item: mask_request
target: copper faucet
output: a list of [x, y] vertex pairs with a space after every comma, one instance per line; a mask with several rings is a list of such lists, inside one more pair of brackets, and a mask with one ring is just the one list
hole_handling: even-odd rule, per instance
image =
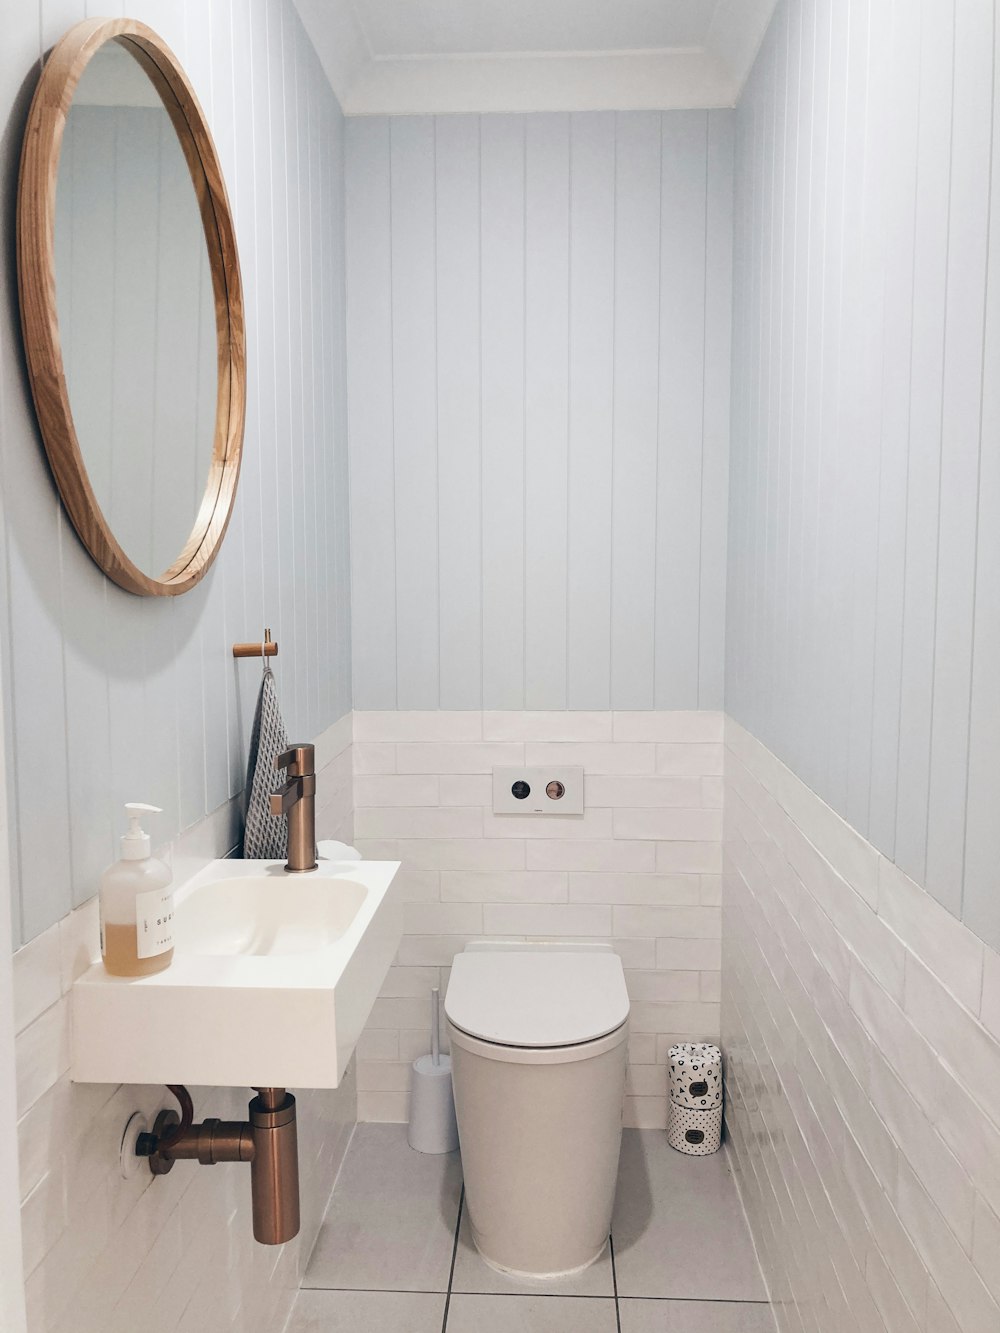
[[299, 1187], [295, 1098], [281, 1088], [258, 1088], [249, 1105], [249, 1121], [227, 1122], [212, 1118], [194, 1124], [191, 1099], [184, 1087], [170, 1086], [182, 1107], [182, 1119], [172, 1110], [163, 1110], [157, 1116], [152, 1133], [139, 1135], [136, 1154], [148, 1157], [153, 1175], [168, 1174], [176, 1161], [196, 1159], [203, 1166], [222, 1162], [250, 1162], [251, 1172], [251, 1193], [254, 1238], [260, 1243], [273, 1245], [288, 1242], [298, 1233], [300, 1222]]
[[274, 764], [276, 770], [286, 769], [288, 775], [285, 783], [270, 799], [271, 814], [276, 817], [287, 816], [288, 828], [286, 872], [305, 872], [317, 869], [315, 830], [315, 750], [313, 744], [297, 743], [276, 757]]

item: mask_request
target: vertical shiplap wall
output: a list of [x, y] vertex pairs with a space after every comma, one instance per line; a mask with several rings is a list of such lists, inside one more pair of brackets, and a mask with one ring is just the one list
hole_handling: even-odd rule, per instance
[[109, 584], [83, 552], [59, 507], [35, 426], [20, 347], [11, 225], [20, 139], [42, 56], [71, 24], [95, 12], [122, 14], [121, 0], [94, 8], [85, 0], [30, 0], [5, 9], [0, 77], [0, 179], [3, 191], [3, 265], [0, 275], [0, 407], [5, 612], [1, 623], [17, 885], [16, 938], [32, 938], [94, 892], [99, 871], [113, 856], [121, 802], [142, 798], [165, 807], [154, 833], [166, 841], [240, 791], [259, 667], [231, 659], [232, 641], [259, 637], [266, 623], [279, 641], [278, 683], [290, 731], [313, 737], [351, 707], [343, 259], [343, 118], [290, 0], [135, 0], [127, 12], [158, 30], [180, 57], [205, 108], [219, 149], [235, 215], [246, 296], [249, 354], [248, 419], [245, 460], [235, 514], [220, 559], [198, 589], [179, 599], [137, 599]]
[[734, 351], [726, 708], [867, 838], [989, 943], [999, 945], [1000, 783], [1000, 389], [1000, 222], [994, 101], [996, 22], [991, 0], [807, 0], [780, 5], [738, 110]]
[[716, 709], [722, 702], [729, 396], [732, 208], [732, 113], [720, 112], [369, 118], [351, 120], [347, 128], [347, 264], [355, 697], [361, 709]]

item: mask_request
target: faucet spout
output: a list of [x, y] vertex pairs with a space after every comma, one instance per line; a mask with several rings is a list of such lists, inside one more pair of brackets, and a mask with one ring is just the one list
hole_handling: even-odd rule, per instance
[[315, 829], [315, 753], [313, 745], [299, 742], [276, 757], [274, 764], [276, 770], [285, 769], [288, 775], [285, 784], [270, 798], [271, 814], [276, 817], [288, 817], [288, 858], [285, 869], [294, 873], [311, 871], [317, 869]]

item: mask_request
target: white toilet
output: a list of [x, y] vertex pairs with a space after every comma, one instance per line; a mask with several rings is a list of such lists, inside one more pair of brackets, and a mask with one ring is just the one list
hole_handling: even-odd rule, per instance
[[535, 1279], [563, 1276], [585, 1268], [602, 1255], [610, 1229], [621, 1140], [629, 1002], [620, 960], [608, 945], [540, 944], [475, 941], [455, 958], [445, 1002], [468, 1214], [475, 1243], [484, 1260], [496, 1269]]

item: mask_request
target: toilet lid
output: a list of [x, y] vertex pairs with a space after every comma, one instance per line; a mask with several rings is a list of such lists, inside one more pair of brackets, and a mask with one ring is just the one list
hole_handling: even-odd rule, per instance
[[621, 1026], [629, 1016], [629, 1001], [620, 959], [612, 952], [510, 952], [465, 952], [455, 957], [445, 1001], [445, 1015], [458, 1028], [473, 1037], [503, 1045], [531, 1048], [575, 1045], [601, 1038]]

